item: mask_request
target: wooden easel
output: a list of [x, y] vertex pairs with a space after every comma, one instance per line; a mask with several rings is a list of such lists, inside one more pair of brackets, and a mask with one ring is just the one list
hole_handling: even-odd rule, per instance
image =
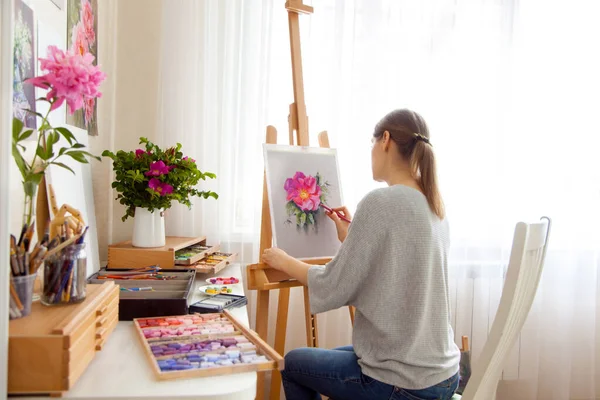
[[[282, 272], [270, 268], [264, 264], [260, 263], [247, 266], [247, 279], [248, 289], [258, 291], [257, 298], [256, 331], [263, 340], [267, 341], [270, 290], [279, 289], [279, 297], [274, 348], [276, 352], [283, 355], [285, 347], [290, 292], [290, 288], [303, 285]], [[288, 12], [293, 81], [294, 101], [290, 106], [290, 113], [288, 117], [290, 145], [309, 146], [308, 123], [304, 93], [299, 24], [299, 14], [312, 14], [313, 7], [303, 4], [303, 0], [288, 0], [285, 5]], [[271, 220], [265, 174], [263, 189], [260, 252], [261, 257], [265, 249], [272, 247], [272, 233]], [[318, 332], [316, 315], [311, 315], [310, 310], [308, 288], [304, 286], [304, 298], [307, 342], [307, 347], [318, 347]], [[271, 380], [270, 399], [277, 400], [280, 396], [281, 374], [277, 371], [273, 371]], [[257, 384], [256, 400], [263, 400], [265, 388], [265, 378], [264, 373], [259, 373]], [[269, 125], [266, 130], [266, 144], [277, 144], [277, 131], [275, 127]], [[318, 138], [320, 147], [329, 148], [329, 142], [327, 132], [319, 133]], [[315, 265], [325, 264], [332, 260], [329, 258], [304, 260]], [[354, 309], [350, 306], [350, 313], [352, 324], [354, 321]]]

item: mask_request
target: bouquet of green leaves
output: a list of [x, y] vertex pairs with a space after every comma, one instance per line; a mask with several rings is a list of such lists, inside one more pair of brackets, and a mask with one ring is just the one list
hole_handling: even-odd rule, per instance
[[123, 221], [134, 216], [136, 207], [144, 208], [152, 212], [156, 210], [165, 210], [171, 207], [172, 200], [191, 207], [190, 197], [197, 196], [206, 199], [210, 197], [218, 198], [217, 193], [210, 191], [199, 191], [194, 187], [202, 180], [217, 178], [214, 173], [200, 171], [197, 166], [195, 160], [184, 155], [181, 151], [181, 144], [168, 148], [164, 151], [147, 139], [142, 137], [139, 142], [146, 148], [128, 152], [121, 150], [116, 153], [106, 150], [101, 155], [113, 159], [113, 169], [116, 176], [112, 186], [118, 193], [116, 200], [127, 207], [126, 214], [122, 217]]

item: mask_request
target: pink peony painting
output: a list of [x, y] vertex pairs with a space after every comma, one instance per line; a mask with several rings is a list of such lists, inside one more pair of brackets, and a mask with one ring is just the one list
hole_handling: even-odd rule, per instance
[[[97, 65], [98, 54], [97, 53], [97, 25], [98, 9], [97, 4], [98, 0], [68, 0], [67, 7], [67, 48], [73, 53], [82, 55], [88, 52], [94, 57], [93, 64]], [[83, 103], [83, 107], [73, 114], [67, 113], [67, 123], [87, 130], [89, 135], [98, 135], [97, 118], [97, 99], [87, 98]]]
[[303, 228], [316, 223], [316, 214], [320, 212], [320, 204], [326, 202], [327, 192], [330, 185], [326, 182], [323, 182], [318, 172], [315, 176], [303, 174], [303, 172], [297, 171], [292, 178], [285, 179], [284, 188], [286, 192], [286, 207], [289, 219], [285, 222], [291, 223], [294, 218], [297, 228]]
[[341, 194], [341, 183], [337, 160], [337, 153], [335, 149], [331, 149], [265, 144], [264, 149], [266, 177], [271, 225], [273, 236], [273, 245], [282, 249], [292, 256], [303, 258], [334, 256], [340, 245], [335, 225], [326, 214], [323, 206], [338, 207], [344, 205]]

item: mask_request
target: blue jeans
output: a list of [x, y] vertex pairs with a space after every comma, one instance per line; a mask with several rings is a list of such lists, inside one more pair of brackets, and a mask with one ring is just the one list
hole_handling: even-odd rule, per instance
[[315, 348], [302, 348], [290, 351], [285, 357], [285, 368], [282, 372], [282, 379], [286, 400], [321, 400], [320, 393], [333, 400], [450, 400], [458, 386], [459, 377], [458, 373], [452, 377], [434, 386], [419, 390], [410, 390], [399, 388], [376, 380], [362, 373], [352, 346], [347, 346], [331, 350]]

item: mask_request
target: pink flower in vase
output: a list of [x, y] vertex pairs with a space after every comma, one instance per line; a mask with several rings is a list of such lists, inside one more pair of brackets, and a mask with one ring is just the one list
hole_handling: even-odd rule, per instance
[[157, 193], [161, 196], [164, 196], [172, 193], [174, 188], [170, 185], [166, 183], [162, 182], [156, 178], [151, 178], [153, 179], [150, 179], [148, 184], [149, 188], [156, 192]]
[[150, 170], [145, 173], [145, 176], [159, 176], [163, 175], [168, 174], [170, 170], [169, 169], [165, 164], [163, 161], [155, 161], [157, 162], [153, 162], [150, 166]]
[[316, 182], [316, 178], [312, 176], [306, 176], [301, 172], [296, 172], [293, 178], [289, 178], [285, 181], [284, 188], [287, 193], [287, 201], [293, 201], [303, 211], [314, 211], [318, 210], [320, 204], [321, 188]]
[[190, 162], [195, 163], [196, 161], [195, 159], [189, 158], [187, 157], [189, 156], [186, 156], [181, 159], [184, 161], [192, 161]]
[[99, 86], [106, 76], [98, 67], [93, 65], [94, 56], [89, 53], [81, 55], [71, 50], [65, 52], [54, 46], [48, 46], [48, 58], [40, 58], [41, 69], [48, 72], [44, 75], [28, 79], [25, 82], [44, 89], [50, 89], [45, 98], [52, 102], [51, 110], [58, 108], [66, 100], [70, 114], [84, 107], [84, 99], [101, 97]]
[[140, 149], [136, 149], [135, 151], [135, 155], [136, 157], [140, 157], [148, 153], [144, 150]]
[[94, 21], [94, 17], [93, 10], [91, 4], [88, 0], [82, 0], [81, 5], [81, 10], [80, 19], [83, 23], [83, 26], [86, 39], [90, 46], [94, 44], [95, 40]]

